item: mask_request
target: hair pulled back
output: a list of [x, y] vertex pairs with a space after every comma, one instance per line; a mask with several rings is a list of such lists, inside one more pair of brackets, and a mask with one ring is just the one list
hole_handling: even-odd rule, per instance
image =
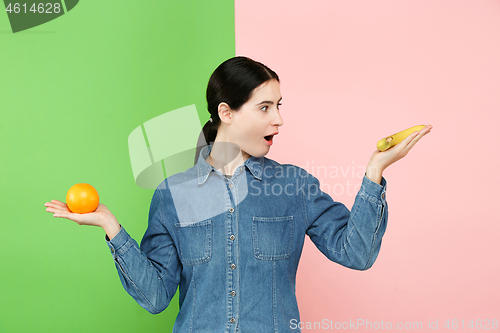
[[[226, 102], [232, 110], [237, 110], [250, 99], [253, 90], [262, 84], [272, 79], [279, 81], [278, 75], [272, 70], [263, 64], [243, 56], [238, 56], [229, 59], [220, 64], [213, 73], [209, 80], [206, 93], [208, 111], [212, 118], [204, 125], [200, 139], [203, 134], [206, 144], [212, 144], [215, 140], [221, 121], [219, 117], [218, 110], [219, 103]], [[198, 145], [197, 158], [202, 147]]]

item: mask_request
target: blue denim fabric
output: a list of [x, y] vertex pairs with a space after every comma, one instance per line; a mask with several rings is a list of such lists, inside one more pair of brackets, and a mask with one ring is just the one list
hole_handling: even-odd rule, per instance
[[165, 310], [179, 286], [180, 309], [172, 332], [238, 332], [243, 333], [300, 332], [296, 324], [300, 321], [295, 292], [296, 273], [306, 233], [321, 252], [332, 261], [356, 270], [366, 270], [372, 266], [379, 252], [388, 217], [386, 197], [386, 179], [378, 184], [364, 177], [351, 211], [319, 189], [319, 181], [303, 169], [293, 165], [278, 163], [265, 157], [251, 157], [237, 168], [232, 178], [228, 179], [205, 161], [213, 146], [202, 148], [197, 164], [185, 172], [170, 176], [155, 190], [149, 212], [149, 224], [139, 248], [123, 227], [111, 241], [106, 237], [124, 288], [140, 305], [153, 314]]

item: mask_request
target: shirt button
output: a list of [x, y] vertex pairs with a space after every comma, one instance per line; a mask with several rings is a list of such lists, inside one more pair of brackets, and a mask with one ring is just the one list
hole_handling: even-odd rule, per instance
[[235, 318], [231, 318], [230, 321], [233, 325], [235, 322]]
[[229, 188], [232, 188], [233, 186], [233, 184], [231, 182], [229, 185]]
[[230, 293], [233, 298], [236, 294], [236, 292], [235, 291], [231, 291], [231, 293]]
[[382, 199], [386, 198], [385, 197], [385, 193], [382, 193]]
[[234, 241], [236, 237], [234, 236], [236, 235], [231, 235], [230, 238], [231, 241]]
[[231, 264], [230, 268], [234, 270], [236, 267], [236, 265], [235, 264]]
[[235, 212], [234, 211], [234, 208], [230, 208], [229, 211], [231, 213]]

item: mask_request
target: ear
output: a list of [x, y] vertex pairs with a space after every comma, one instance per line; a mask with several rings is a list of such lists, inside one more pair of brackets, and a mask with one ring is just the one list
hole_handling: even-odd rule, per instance
[[218, 107], [218, 113], [219, 117], [221, 120], [221, 122], [227, 123], [231, 123], [232, 121], [232, 111], [228, 104], [224, 102], [221, 102]]

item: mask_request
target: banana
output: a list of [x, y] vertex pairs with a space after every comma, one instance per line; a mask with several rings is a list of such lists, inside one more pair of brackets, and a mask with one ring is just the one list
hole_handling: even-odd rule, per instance
[[402, 141], [411, 134], [417, 131], [419, 131], [425, 127], [425, 125], [417, 125], [387, 137], [382, 139], [377, 142], [377, 149], [381, 151], [384, 151], [394, 146]]

